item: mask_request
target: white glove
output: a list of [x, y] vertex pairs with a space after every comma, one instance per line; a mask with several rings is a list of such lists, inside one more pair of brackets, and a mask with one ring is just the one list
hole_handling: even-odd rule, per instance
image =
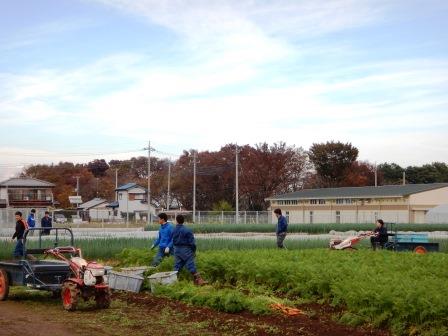
[[169, 246], [168, 248], [167, 246], [164, 251], [166, 253], [164, 254], [169, 254], [170, 250]]
[[152, 249], [150, 250], [154, 249], [155, 246], [153, 245], [155, 244], [151, 245], [150, 249]]

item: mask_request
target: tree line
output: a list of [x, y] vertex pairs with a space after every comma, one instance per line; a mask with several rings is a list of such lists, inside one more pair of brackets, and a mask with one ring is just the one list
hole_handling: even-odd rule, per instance
[[[282, 142], [270, 145], [266, 143], [240, 146], [233, 144], [227, 144], [217, 151], [202, 151], [196, 153], [192, 150], [184, 151], [178, 159], [172, 162], [165, 158], [151, 157], [151, 199], [155, 206], [164, 208], [180, 206], [191, 210], [193, 203], [193, 173], [194, 159], [196, 155], [196, 209], [201, 210], [232, 210], [235, 203], [236, 187], [235, 183], [236, 165], [236, 151], [238, 151], [239, 201], [239, 210], [258, 211], [265, 210], [267, 206], [265, 198], [273, 195], [286, 193], [308, 188], [375, 185], [375, 170], [377, 170], [377, 184], [402, 184], [402, 175], [405, 170], [408, 183], [448, 182], [448, 167], [446, 163], [437, 162], [420, 166], [411, 166], [404, 168], [394, 163], [383, 163], [376, 167], [370, 162], [358, 160], [359, 150], [350, 143], [332, 142], [315, 143], [307, 151], [300, 147], [290, 146]], [[147, 186], [147, 157], [142, 156], [124, 160], [112, 160], [107, 162], [103, 159], [94, 160], [86, 164], [77, 164], [69, 162], [48, 165], [44, 164], [33, 165], [24, 169], [21, 175], [42, 179], [56, 184], [54, 195], [61, 207], [69, 207], [68, 196], [76, 194], [76, 177], [79, 177], [79, 193], [85, 201], [98, 197], [113, 200], [115, 196], [115, 175], [117, 171], [119, 185], [134, 182], [143, 186]], [[168, 199], [168, 172], [170, 171], [170, 196]]]

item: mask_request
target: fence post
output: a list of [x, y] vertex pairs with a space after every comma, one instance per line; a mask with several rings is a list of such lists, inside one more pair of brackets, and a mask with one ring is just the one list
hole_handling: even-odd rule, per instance
[[221, 214], [221, 224], [224, 224], [224, 212], [222, 209]]
[[247, 211], [245, 211], [244, 218], [244, 224], [247, 224]]
[[198, 223], [201, 224], [201, 213], [202, 212], [198, 211]]

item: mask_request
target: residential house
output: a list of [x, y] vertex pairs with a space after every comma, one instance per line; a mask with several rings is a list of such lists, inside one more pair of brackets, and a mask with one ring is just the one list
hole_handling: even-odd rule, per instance
[[95, 198], [87, 202], [83, 203], [78, 206], [78, 210], [82, 211], [82, 216], [84, 220], [102, 221], [107, 220], [105, 221], [114, 220], [114, 212], [109, 206], [108, 208], [109, 203], [107, 200], [99, 198]]
[[47, 208], [53, 206], [53, 191], [55, 184], [34, 178], [25, 177], [23, 178], [12, 178], [2, 182], [0, 182], [0, 208]]
[[[135, 183], [128, 183], [124, 185], [119, 187], [115, 190], [117, 193], [118, 210], [118, 214], [125, 218], [129, 216], [133, 217], [138, 220], [141, 219], [147, 219], [148, 206], [147, 199], [147, 189]], [[151, 204], [151, 214], [154, 215], [155, 213], [155, 209]], [[117, 204], [110, 203], [108, 207], [112, 207]]]
[[448, 183], [434, 183], [430, 184], [418, 184], [354, 187], [306, 189], [295, 192], [270, 197], [266, 199], [270, 204], [270, 209], [280, 208], [288, 218], [290, 223], [374, 223], [378, 218], [388, 222], [405, 223], [425, 223], [425, 216], [429, 210], [443, 204], [448, 204]]

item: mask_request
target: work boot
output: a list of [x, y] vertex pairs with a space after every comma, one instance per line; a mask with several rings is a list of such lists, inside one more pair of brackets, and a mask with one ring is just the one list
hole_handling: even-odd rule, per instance
[[194, 280], [194, 284], [198, 286], [202, 286], [208, 284], [208, 282], [203, 279], [200, 275], [199, 273], [195, 273], [193, 274]]

